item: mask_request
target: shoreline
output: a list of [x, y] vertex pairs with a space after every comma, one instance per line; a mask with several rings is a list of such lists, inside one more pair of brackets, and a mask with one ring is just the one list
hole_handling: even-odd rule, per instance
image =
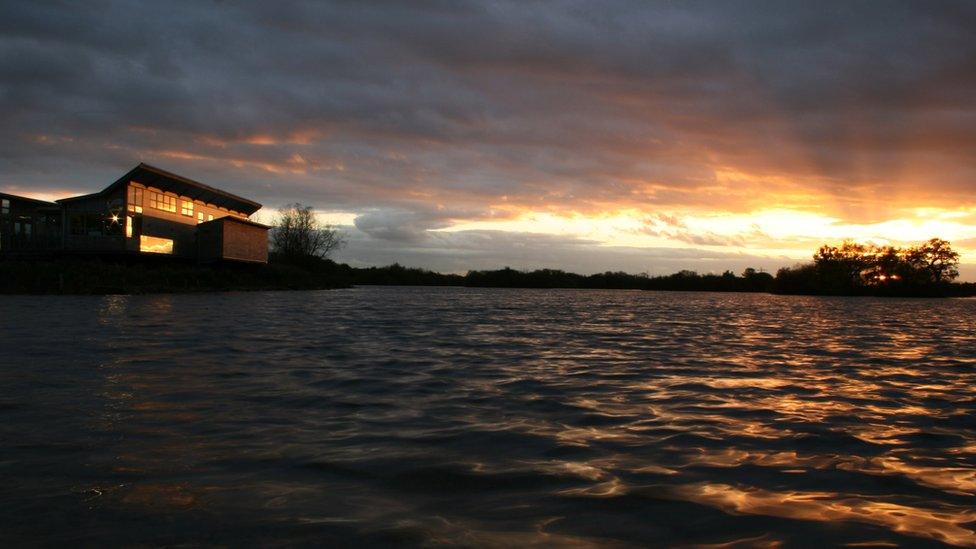
[[776, 287], [777, 279], [770, 274], [749, 269], [741, 277], [728, 272], [721, 275], [695, 273], [688, 271], [663, 276], [633, 275], [617, 272], [582, 275], [555, 270], [520, 271], [508, 268], [491, 271], [470, 271], [465, 275], [445, 274], [397, 265], [360, 268], [319, 259], [287, 261], [275, 256], [269, 264], [220, 263], [204, 265], [159, 257], [121, 258], [88, 257], [0, 258], [0, 295], [110, 295], [185, 294], [222, 292], [299, 291], [341, 289], [359, 286], [433, 286], [479, 288], [629, 290], [679, 292], [760, 293], [772, 295], [939, 298], [976, 296], [976, 283], [955, 283], [919, 288], [914, 291], [893, 291], [889, 288], [868, 288], [856, 293], [840, 293], [825, 291], [798, 291]]

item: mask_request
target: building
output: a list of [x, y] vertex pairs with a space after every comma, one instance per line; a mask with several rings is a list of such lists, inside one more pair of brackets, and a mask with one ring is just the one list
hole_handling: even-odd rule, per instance
[[167, 255], [207, 262], [225, 260], [266, 263], [268, 256], [268, 227], [247, 219], [262, 206], [258, 203], [146, 164], [140, 164], [100, 192], [48, 202], [0, 193], [0, 254], [54, 253], [77, 254], [142, 254]]

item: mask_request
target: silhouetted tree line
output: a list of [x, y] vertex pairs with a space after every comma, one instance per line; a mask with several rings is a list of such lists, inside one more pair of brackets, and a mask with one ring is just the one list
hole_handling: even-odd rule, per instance
[[958, 275], [959, 254], [952, 250], [949, 243], [940, 239], [933, 239], [916, 247], [903, 248], [865, 245], [847, 241], [837, 247], [824, 245], [813, 255], [813, 263], [780, 269], [775, 276], [749, 267], [740, 276], [728, 271], [721, 274], [702, 274], [686, 270], [664, 276], [632, 275], [620, 272], [610, 272], [586, 276], [549, 269], [526, 272], [509, 269], [469, 272], [463, 283], [468, 286], [547, 288], [619, 288], [652, 290], [685, 291], [762, 292], [789, 294], [830, 295], [929, 296], [953, 296], [976, 295], [976, 283], [952, 283]]
[[728, 271], [722, 274], [701, 274], [691, 271], [685, 271], [665, 276], [634, 275], [623, 272], [607, 272], [590, 275], [582, 275], [554, 269], [543, 269], [532, 271], [516, 270], [508, 267], [496, 270], [470, 271], [464, 275], [439, 273], [424, 269], [404, 267], [398, 264], [382, 267], [358, 268], [321, 258], [306, 258], [296, 262], [294, 258], [272, 253], [271, 262], [296, 264], [321, 276], [333, 279], [338, 284], [379, 285], [427, 285], [483, 287], [533, 288], [626, 289], [653, 290], [697, 291], [772, 292], [774, 276], [749, 267], [740, 276]]
[[464, 276], [456, 274], [443, 274], [424, 269], [404, 267], [396, 263], [387, 267], [348, 268], [349, 276], [353, 279], [355, 284], [374, 285], [380, 285], [459, 286], [464, 284]]
[[[740, 275], [727, 270], [721, 274], [702, 274], [687, 270], [664, 276], [612, 272], [584, 275], [553, 269], [525, 271], [510, 268], [470, 271], [464, 275], [439, 273], [423, 269], [405, 267], [398, 264], [382, 267], [358, 268], [321, 258], [305, 258], [298, 262], [301, 267], [329, 280], [335, 285], [429, 285], [483, 287], [530, 288], [627, 289], [673, 291], [762, 292], [788, 294], [831, 295], [948, 296], [976, 295], [976, 283], [951, 283], [958, 275], [958, 254], [943, 240], [933, 239], [917, 247], [903, 248], [868, 246], [847, 241], [837, 247], [823, 245], [814, 255], [813, 263], [780, 269], [775, 275], [748, 267]], [[272, 262], [296, 263], [293, 257], [272, 253]]]
[[359, 268], [327, 259], [312, 257], [297, 258], [273, 252], [269, 256], [270, 263], [295, 265], [320, 277], [333, 281], [338, 286], [347, 285], [403, 285], [426, 286], [464, 286], [465, 276], [456, 274], [443, 274], [424, 269], [406, 267], [396, 264], [383, 267], [371, 267]]
[[813, 263], [780, 269], [776, 276], [774, 290], [779, 293], [822, 295], [870, 295], [915, 296], [963, 295], [973, 291], [973, 284], [951, 284], [958, 275], [959, 254], [952, 250], [948, 242], [935, 238], [919, 246], [906, 248], [864, 245], [846, 240], [840, 247], [824, 245], [813, 255]]
[[471, 271], [464, 275], [446, 274], [394, 264], [386, 267], [357, 268], [318, 256], [271, 252], [269, 265], [230, 264], [210, 266], [150, 257], [124, 258], [60, 258], [0, 259], [0, 293], [126, 293], [263, 289], [316, 289], [346, 287], [352, 285], [428, 285], [481, 287], [626, 289], [682, 291], [757, 292], [824, 295], [937, 296], [976, 296], [976, 283], [952, 283], [958, 275], [958, 256], [945, 241], [934, 239], [917, 247], [901, 248], [867, 246], [846, 241], [838, 247], [822, 246], [815, 255], [812, 263], [778, 270], [776, 276], [748, 267], [739, 276], [730, 271], [719, 274], [701, 274], [687, 270], [664, 276], [615, 272], [583, 275], [552, 269], [525, 271], [510, 269]]
[[743, 292], [768, 292], [785, 294], [927, 296], [976, 294], [976, 285], [951, 283], [958, 275], [959, 254], [951, 249], [949, 242], [936, 238], [916, 247], [903, 248], [867, 245], [846, 241], [839, 246], [822, 245], [813, 256], [813, 263], [779, 269], [776, 276], [749, 267], [739, 276], [728, 270], [721, 274], [702, 274], [687, 270], [664, 276], [633, 275], [622, 272], [607, 272], [590, 275], [582, 275], [554, 269], [523, 271], [512, 269], [469, 271], [466, 275], [446, 274], [394, 264], [386, 267], [355, 268], [329, 260], [328, 255], [344, 246], [344, 236], [333, 226], [319, 224], [311, 207], [296, 203], [281, 208], [271, 233], [272, 261], [296, 266], [325, 278], [331, 277], [335, 284], [396, 285], [435, 285], [525, 288], [581, 288]]
[[590, 275], [582, 275], [559, 270], [545, 269], [530, 271], [520, 271], [509, 268], [499, 270], [483, 271], [469, 271], [465, 278], [465, 285], [477, 287], [563, 288], [621, 289], [692, 291], [720, 291], [745, 292], [770, 291], [773, 279], [772, 275], [750, 268], [738, 276], [730, 271], [720, 274], [699, 274], [693, 271], [683, 271], [667, 276], [649, 276], [645, 274], [634, 275], [622, 272], [607, 272]]

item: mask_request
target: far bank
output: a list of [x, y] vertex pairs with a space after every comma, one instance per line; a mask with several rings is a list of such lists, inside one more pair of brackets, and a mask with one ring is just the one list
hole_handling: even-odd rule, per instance
[[398, 265], [360, 268], [320, 258], [288, 258], [272, 253], [267, 264], [244, 264], [233, 262], [202, 264], [165, 257], [57, 257], [7, 258], [0, 260], [0, 294], [73, 294], [77, 295], [215, 292], [226, 291], [307, 290], [346, 288], [357, 285], [443, 286], [552, 289], [613, 289], [667, 291], [746, 292], [805, 295], [864, 295], [902, 297], [953, 297], [976, 296], [976, 283], [950, 283], [918, 288], [886, 286], [855, 289], [818, 286], [811, 270], [801, 285], [796, 282], [796, 269], [784, 269], [775, 275], [750, 268], [738, 275], [728, 271], [721, 274], [701, 274], [687, 270], [664, 276], [610, 272], [585, 275], [550, 269], [525, 271], [508, 268], [493, 270], [470, 271], [465, 274], [446, 274]]

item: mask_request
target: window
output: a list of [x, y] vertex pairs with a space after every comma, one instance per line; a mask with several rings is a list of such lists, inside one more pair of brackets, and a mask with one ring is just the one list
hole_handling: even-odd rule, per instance
[[200, 212], [197, 212], [197, 223], [203, 223], [204, 221], [204, 214], [201, 210]]
[[212, 221], [214, 219], [213, 215], [209, 214], [207, 216], [207, 221]]
[[128, 188], [127, 208], [129, 212], [142, 213], [143, 209], [143, 189], [141, 188], [130, 185]]
[[[71, 235], [80, 236], [101, 236], [106, 234], [106, 220], [103, 214], [98, 214], [88, 213], [86, 214], [73, 214], [69, 219], [69, 229]], [[108, 223], [112, 222], [109, 218]]]
[[10, 201], [7, 199], [3, 199], [1, 200], [0, 201], [0, 214], [9, 214], [10, 212]]
[[150, 207], [164, 211], [176, 213], [176, 197], [167, 195], [153, 191], [149, 191], [149, 205]]
[[26, 217], [19, 217], [14, 223], [14, 235], [22, 235], [29, 238], [32, 232], [32, 222], [30, 218]]
[[125, 236], [130, 239], [133, 235], [133, 216], [126, 216]]
[[181, 201], [181, 215], [192, 217], [193, 215], [193, 210], [194, 206], [192, 201], [183, 199]]
[[171, 239], [150, 236], [142, 235], [140, 238], [140, 252], [167, 254], [173, 254], [173, 240]]

